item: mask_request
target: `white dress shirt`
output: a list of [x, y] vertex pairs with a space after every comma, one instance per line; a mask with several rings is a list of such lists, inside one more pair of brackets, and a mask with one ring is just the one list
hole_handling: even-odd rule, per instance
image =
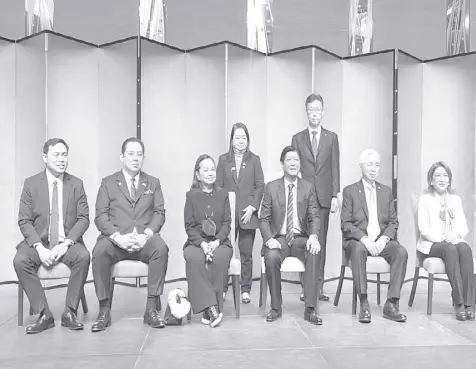
[[51, 228], [51, 220], [52, 204], [53, 190], [54, 182], [57, 181], [58, 199], [58, 207], [59, 223], [58, 227], [59, 231], [59, 243], [63, 242], [66, 238], [64, 229], [63, 210], [63, 180], [64, 174], [61, 175], [57, 178], [52, 175], [47, 169], [46, 171], [46, 175], [48, 183], [49, 196], [50, 214], [50, 226], [48, 232], [48, 239], [50, 238]]
[[311, 144], [312, 144], [313, 134], [314, 130], [316, 132], [316, 136], [317, 146], [318, 148], [319, 144], [321, 133], [322, 128], [320, 124], [317, 129], [313, 129], [310, 127], [308, 128], [310, 137]]
[[136, 189], [137, 190], [140, 177], [140, 172], [133, 177], [128, 174], [125, 170], [122, 170], [123, 174], [124, 175], [128, 190], [132, 198], [131, 188], [132, 178], [135, 178], [134, 186]]
[[[362, 179], [367, 205], [369, 218], [367, 229], [367, 234], [371, 242], [375, 242], [380, 234], [381, 232], [379, 223], [378, 218], [377, 198], [377, 194], [375, 182], [373, 184], [369, 184], [366, 180]], [[374, 195], [373, 197], [373, 201], [371, 200], [370, 193], [372, 190]]]
[[458, 195], [446, 193], [446, 205], [453, 215], [452, 219], [449, 215], [446, 222], [441, 218], [440, 213], [443, 208], [442, 204], [445, 200], [436, 193], [426, 193], [420, 197], [418, 204], [418, 227], [420, 234], [416, 249], [425, 254], [429, 254], [432, 244], [436, 242], [443, 242], [446, 232], [451, 231], [458, 235], [457, 239], [451, 243], [456, 244], [462, 242], [466, 242], [464, 239], [469, 232], [464, 212], [461, 198]]
[[285, 201], [286, 205], [285, 216], [283, 224], [281, 229], [280, 234], [286, 236], [287, 232], [286, 228], [287, 220], [287, 209], [289, 189], [289, 183], [294, 185], [292, 190], [293, 192], [293, 228], [294, 234], [298, 234], [302, 233], [302, 229], [299, 220], [297, 209], [297, 178], [293, 183], [284, 178], [285, 192]]

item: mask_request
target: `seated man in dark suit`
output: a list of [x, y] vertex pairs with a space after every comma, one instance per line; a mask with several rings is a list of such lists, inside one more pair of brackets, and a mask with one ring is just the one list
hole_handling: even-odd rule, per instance
[[20, 200], [18, 224], [25, 239], [17, 247], [17, 252], [13, 262], [19, 281], [27, 295], [34, 313], [40, 313], [36, 322], [26, 328], [26, 334], [38, 333], [55, 326], [53, 315], [49, 308], [43, 288], [37, 274], [41, 265], [48, 269], [61, 261], [71, 269], [66, 296], [66, 305], [60, 324], [72, 330], [83, 330], [83, 324], [76, 318], [76, 312], [88, 273], [90, 261], [90, 255], [83, 243], [82, 237], [89, 226], [89, 209], [82, 181], [66, 172], [68, 161], [69, 147], [63, 139], [53, 138], [45, 142], [43, 149], [43, 159], [46, 165], [46, 170], [26, 179]]
[[165, 321], [159, 316], [160, 306], [160, 295], [162, 294], [168, 261], [168, 248], [159, 233], [165, 221], [164, 200], [159, 180], [141, 171], [144, 158], [144, 144], [138, 138], [129, 138], [122, 145], [120, 158], [123, 164], [122, 170], [103, 179], [97, 196], [95, 224], [101, 233], [93, 250], [92, 257], [92, 268], [96, 292], [100, 306], [98, 317], [92, 326], [92, 332], [104, 331], [111, 323], [110, 307], [111, 303], [111, 272], [114, 264], [123, 260], [138, 260], [148, 264], [148, 294], [144, 322], [155, 328], [165, 328]]
[[305, 270], [303, 282], [304, 288], [305, 306], [304, 319], [312, 324], [321, 325], [322, 320], [318, 313], [318, 291], [322, 280], [319, 267], [320, 245], [318, 240], [319, 232], [319, 207], [317, 202], [315, 189], [313, 184], [299, 178], [300, 164], [299, 156], [295, 148], [287, 145], [282, 152], [280, 159], [285, 177], [269, 182], [266, 186], [260, 214], [260, 229], [264, 243], [262, 252], [265, 261], [266, 275], [270, 290], [271, 302], [271, 309], [265, 321], [272, 322], [278, 319], [282, 314], [281, 275], [280, 268], [284, 259], [290, 255], [298, 258], [305, 263]]
[[390, 265], [390, 276], [387, 300], [383, 309], [384, 318], [400, 322], [406, 322], [406, 315], [399, 313], [399, 301], [401, 288], [405, 277], [408, 254], [405, 248], [397, 242], [396, 237], [398, 222], [392, 191], [389, 187], [377, 182], [380, 160], [379, 155], [375, 150], [369, 149], [362, 152], [360, 158], [360, 165], [362, 173], [362, 179], [355, 183], [343, 189], [343, 201], [341, 213], [341, 225], [343, 236], [343, 245], [347, 258], [351, 261], [353, 278], [360, 300], [360, 308], [359, 321], [363, 323], [371, 323], [371, 314], [367, 296], [367, 281], [366, 264], [367, 256], [382, 256]]

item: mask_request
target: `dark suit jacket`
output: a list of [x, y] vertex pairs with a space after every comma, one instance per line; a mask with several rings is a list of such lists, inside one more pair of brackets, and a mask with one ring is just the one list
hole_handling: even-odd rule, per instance
[[330, 208], [332, 197], [336, 197], [340, 189], [340, 172], [339, 149], [338, 136], [334, 133], [321, 127], [321, 132], [316, 159], [314, 159], [308, 127], [306, 129], [298, 133], [293, 136], [291, 145], [296, 148], [300, 156], [302, 178], [314, 184], [316, 189], [318, 201], [321, 207]]
[[[48, 244], [48, 236], [50, 216], [50, 205], [48, 183], [45, 171], [28, 178], [24, 181], [24, 185], [20, 200], [18, 222], [18, 224], [27, 244], [31, 246], [36, 243], [41, 242], [46, 245]], [[83, 243], [82, 237], [89, 226], [89, 209], [82, 181], [78, 178], [64, 172], [63, 183], [63, 223], [66, 238], [75, 242], [79, 242]]]
[[[185, 229], [188, 236], [188, 239], [184, 246], [193, 245], [199, 247], [202, 242], [209, 242], [216, 239], [220, 240], [220, 244], [224, 244], [230, 247], [232, 246], [229, 239], [229, 235], [231, 228], [231, 214], [228, 191], [224, 189], [214, 190], [213, 195], [205, 194], [201, 189], [194, 189], [186, 192], [186, 200], [184, 212], [184, 217]], [[212, 237], [205, 235], [202, 231], [202, 221], [208, 218], [207, 216], [215, 222], [216, 228], [216, 236]]]
[[[357, 182], [344, 188], [343, 193], [343, 202], [341, 212], [341, 226], [343, 237], [343, 247], [346, 248], [350, 240], [358, 240], [367, 235], [368, 217], [368, 209], [366, 200], [365, 191], [362, 180]], [[389, 187], [377, 182], [376, 183], [377, 207], [379, 224], [381, 232], [379, 236], [382, 235], [386, 236], [391, 240], [395, 240], [398, 227], [398, 221], [392, 191]]]
[[[284, 177], [270, 182], [266, 185], [260, 215], [260, 231], [262, 235], [264, 244], [270, 239], [275, 237], [280, 232], [285, 218], [286, 210], [286, 203]], [[319, 214], [319, 206], [317, 202], [314, 185], [308, 181], [298, 178], [297, 183], [297, 202], [298, 216], [303, 232], [307, 237], [314, 233], [319, 238], [320, 223]]]
[[[216, 182], [218, 186], [224, 188], [229, 192], [235, 192], [236, 196], [236, 219], [239, 223], [240, 228], [245, 229], [254, 229], [258, 228], [258, 213], [263, 195], [264, 187], [264, 177], [259, 156], [258, 156], [247, 150], [244, 154], [238, 178], [236, 174], [234, 153], [227, 153], [220, 156], [218, 161]], [[247, 224], [243, 224], [241, 217], [245, 214], [241, 211], [249, 205], [253, 206], [256, 210]]]
[[142, 172], [141, 171], [136, 194], [137, 200], [133, 201], [130, 195], [126, 180], [121, 170], [103, 179], [97, 195], [95, 224], [102, 235], [108, 237], [117, 232], [124, 234], [132, 232], [135, 226], [138, 233], [142, 233], [147, 228], [151, 229], [154, 233], [158, 233], [161, 229], [165, 221], [165, 217], [164, 200], [159, 179]]

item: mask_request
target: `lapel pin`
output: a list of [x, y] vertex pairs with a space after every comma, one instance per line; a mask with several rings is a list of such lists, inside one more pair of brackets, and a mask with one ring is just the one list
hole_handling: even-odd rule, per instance
[[234, 171], [237, 169], [234, 167], [232, 167], [231, 170]]
[[144, 186], [145, 188], [146, 184], [145, 181], [144, 183], [143, 181], [142, 186]]
[[121, 186], [123, 184], [120, 182], [117, 183]]

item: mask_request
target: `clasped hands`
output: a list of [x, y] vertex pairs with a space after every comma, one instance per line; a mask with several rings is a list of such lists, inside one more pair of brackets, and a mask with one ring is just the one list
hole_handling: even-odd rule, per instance
[[457, 240], [462, 238], [460, 236], [460, 235], [454, 232], [450, 231], [450, 232], [444, 234], [443, 237], [443, 242], [452, 243]]
[[134, 231], [123, 235], [119, 234], [114, 237], [114, 241], [116, 242], [119, 247], [129, 252], [129, 253], [133, 253], [141, 250], [144, 246], [150, 237], [146, 234], [138, 234], [135, 228]]
[[37, 251], [41, 262], [45, 267], [50, 267], [57, 263], [64, 255], [68, 249], [74, 242], [68, 239], [67, 239], [62, 242], [58, 244], [51, 249], [46, 248], [41, 243], [34, 245]]
[[[320, 244], [316, 235], [312, 234], [308, 239], [306, 243], [306, 247], [309, 253], [314, 255], [319, 253], [321, 248]], [[275, 238], [271, 238], [266, 242], [266, 246], [270, 249], [281, 249], [281, 245], [279, 241]]]
[[200, 245], [206, 257], [207, 262], [208, 261], [212, 261], [213, 257], [213, 254], [215, 250], [219, 245], [219, 240], [213, 240], [215, 241], [207, 242], [203, 241]]
[[361, 241], [372, 256], [378, 256], [384, 248], [388, 242], [389, 241], [388, 237], [384, 236], [382, 236], [375, 241], [371, 241], [373, 240], [366, 236], [361, 239]]

